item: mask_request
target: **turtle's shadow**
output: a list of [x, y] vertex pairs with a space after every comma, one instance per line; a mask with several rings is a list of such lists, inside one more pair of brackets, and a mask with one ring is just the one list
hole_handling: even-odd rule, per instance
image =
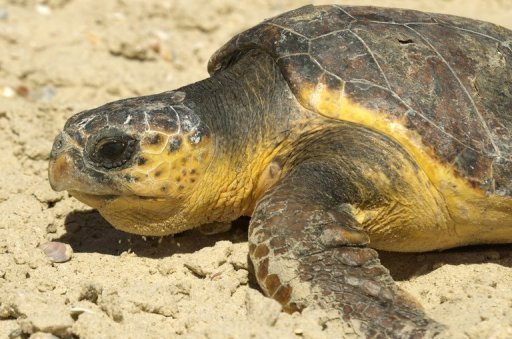
[[389, 269], [392, 276], [396, 281], [405, 281], [417, 276], [425, 275], [446, 264], [451, 265], [462, 265], [488, 263], [493, 263], [512, 268], [512, 244], [506, 244], [502, 245], [484, 245], [461, 247], [443, 251], [419, 253], [403, 253], [379, 251], [379, 256], [382, 264]]
[[[187, 231], [173, 236], [157, 237], [143, 237], [114, 229], [97, 211], [75, 211], [67, 215], [65, 222], [67, 233], [57, 240], [70, 244], [76, 253], [99, 253], [111, 255], [118, 255], [126, 251], [131, 251], [142, 257], [160, 258], [179, 253], [192, 253], [206, 247], [215, 245], [216, 241], [227, 240], [236, 243], [247, 241], [247, 234], [248, 218], [242, 218], [234, 222], [231, 231], [214, 235], [205, 235], [196, 230]], [[398, 281], [404, 281], [416, 276], [424, 275], [445, 264], [458, 265], [485, 263], [493, 263], [512, 268], [512, 244], [506, 245], [486, 245], [457, 248], [440, 252], [416, 253], [401, 253], [378, 251], [381, 261], [389, 270], [394, 279]]]
[[164, 257], [179, 253], [192, 253], [206, 247], [215, 245], [216, 241], [227, 240], [236, 243], [247, 241], [247, 222], [242, 218], [234, 222], [230, 231], [213, 235], [205, 235], [196, 230], [187, 231], [173, 236], [155, 237], [145, 237], [124, 232], [114, 228], [96, 211], [73, 211], [67, 215], [65, 222], [66, 234], [55, 240], [70, 244], [74, 251], [78, 253], [98, 253], [112, 255], [118, 255], [126, 251], [135, 252], [138, 256], [156, 258]]

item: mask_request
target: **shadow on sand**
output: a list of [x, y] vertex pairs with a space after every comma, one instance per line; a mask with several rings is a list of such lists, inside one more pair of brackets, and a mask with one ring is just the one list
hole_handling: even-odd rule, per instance
[[[65, 223], [67, 233], [57, 240], [71, 245], [76, 253], [99, 253], [111, 255], [118, 255], [125, 251], [131, 251], [140, 256], [155, 258], [165, 257], [178, 253], [192, 253], [205, 247], [212, 246], [218, 241], [228, 240], [234, 243], [247, 242], [247, 229], [249, 218], [241, 218], [234, 222], [231, 231], [214, 235], [205, 235], [196, 230], [187, 231], [173, 236], [157, 237], [144, 237], [123, 232], [115, 229], [96, 211], [76, 211], [67, 215]], [[412, 253], [380, 252], [381, 261], [390, 271], [395, 280], [401, 281], [426, 274], [445, 264], [456, 265], [461, 265], [483, 263], [494, 263], [512, 268], [512, 244], [506, 245], [488, 245], [465, 247], [448, 250], [442, 252]]]
[[100, 253], [110, 255], [118, 255], [126, 251], [130, 251], [142, 257], [158, 258], [172, 255], [178, 253], [192, 253], [205, 247], [212, 246], [219, 240], [228, 240], [235, 243], [247, 241], [247, 232], [248, 218], [241, 218], [233, 223], [230, 231], [213, 235], [205, 235], [196, 230], [187, 231], [179, 234], [161, 237], [142, 236], [127, 233], [114, 228], [96, 211], [75, 211], [67, 215], [65, 222], [67, 233], [55, 240], [70, 244], [76, 253]]

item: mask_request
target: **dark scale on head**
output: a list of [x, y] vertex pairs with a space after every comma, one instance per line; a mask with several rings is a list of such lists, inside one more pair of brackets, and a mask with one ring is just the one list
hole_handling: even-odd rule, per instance
[[144, 165], [147, 161], [147, 159], [143, 157], [140, 157], [138, 160], [138, 165]]
[[159, 144], [161, 142], [161, 138], [160, 134], [154, 134], [149, 137], [149, 143], [153, 145]]
[[127, 174], [126, 173], [123, 177], [124, 180], [128, 182], [134, 182], [138, 181], [138, 178], [134, 176]]
[[161, 171], [156, 171], [154, 174], [155, 177], [159, 177], [162, 173]]
[[174, 136], [169, 142], [169, 152], [173, 152], [179, 150], [182, 144], [182, 138], [179, 136]]
[[209, 136], [209, 132], [205, 127], [204, 125], [199, 125], [196, 130], [194, 130], [192, 134], [188, 136], [188, 141], [193, 145], [200, 143], [202, 139]]
[[160, 190], [163, 192], [167, 192], [168, 188], [168, 185], [166, 184], [162, 186], [161, 186]]
[[168, 132], [172, 133], [178, 131], [178, 126], [176, 120], [176, 115], [174, 111], [169, 105], [160, 109], [156, 109], [152, 110], [151, 114], [149, 117], [149, 121], [150, 125], [157, 128], [161, 128]]
[[192, 175], [195, 175], [196, 173], [196, 169], [192, 169], [188, 172]]
[[107, 125], [106, 115], [98, 115], [98, 116], [94, 118], [88, 122], [84, 125], [84, 131], [89, 134], [91, 134], [99, 130], [103, 127]]

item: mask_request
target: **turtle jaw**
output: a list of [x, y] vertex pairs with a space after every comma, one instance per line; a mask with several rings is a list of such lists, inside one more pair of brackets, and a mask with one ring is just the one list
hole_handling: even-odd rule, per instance
[[[123, 195], [109, 194], [93, 194], [85, 192], [74, 190], [68, 190], [71, 196], [72, 196], [83, 203], [97, 209], [101, 208], [111, 203], [118, 199], [122, 199]], [[139, 200], [147, 202], [168, 201], [168, 199], [160, 197], [139, 196], [135, 195], [125, 195], [124, 197], [128, 198], [132, 200]]]
[[73, 160], [74, 157], [68, 152], [63, 152], [50, 160], [50, 164], [48, 170], [49, 181], [53, 190], [58, 191], [63, 191], [67, 190], [70, 194], [78, 200], [94, 208], [99, 208], [107, 203], [115, 200], [124, 195], [141, 200], [153, 201], [166, 199], [162, 197], [150, 196], [142, 196], [126, 192], [124, 193], [115, 191], [112, 187], [104, 187], [101, 185], [96, 185], [94, 179], [90, 176], [96, 176], [95, 172], [86, 175], [77, 169]]
[[181, 202], [173, 199], [157, 197], [149, 197], [133, 195], [91, 194], [69, 189], [70, 194], [79, 201], [95, 209], [115, 228], [128, 233], [150, 236], [161, 236], [177, 233], [191, 228], [198, 225], [191, 225], [187, 222], [188, 218]]
[[132, 195], [99, 195], [91, 194], [75, 191], [70, 191], [70, 194], [78, 200], [94, 208], [115, 228], [128, 233], [150, 236], [161, 236], [178, 233], [197, 226], [193, 219], [190, 219], [183, 202], [173, 199], [153, 197], [148, 197]]

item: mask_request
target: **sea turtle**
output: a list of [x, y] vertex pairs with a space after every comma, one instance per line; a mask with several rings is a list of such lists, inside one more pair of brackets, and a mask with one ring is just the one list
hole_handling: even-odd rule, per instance
[[367, 336], [389, 337], [434, 335], [443, 327], [424, 315], [417, 304], [398, 289], [387, 270], [380, 263], [375, 249], [394, 251], [428, 251], [472, 244], [512, 242], [512, 31], [492, 24], [453, 16], [398, 9], [335, 6], [306, 6], [270, 19], [234, 37], [212, 56], [208, 66], [211, 77], [173, 91], [116, 101], [72, 116], [56, 139], [50, 156], [49, 177], [54, 190], [68, 190], [73, 197], [95, 208], [115, 227], [133, 233], [156, 236], [177, 233], [203, 224], [231, 221], [243, 215], [252, 216], [249, 227], [249, 254], [261, 289], [291, 312], [309, 306], [337, 309]]

